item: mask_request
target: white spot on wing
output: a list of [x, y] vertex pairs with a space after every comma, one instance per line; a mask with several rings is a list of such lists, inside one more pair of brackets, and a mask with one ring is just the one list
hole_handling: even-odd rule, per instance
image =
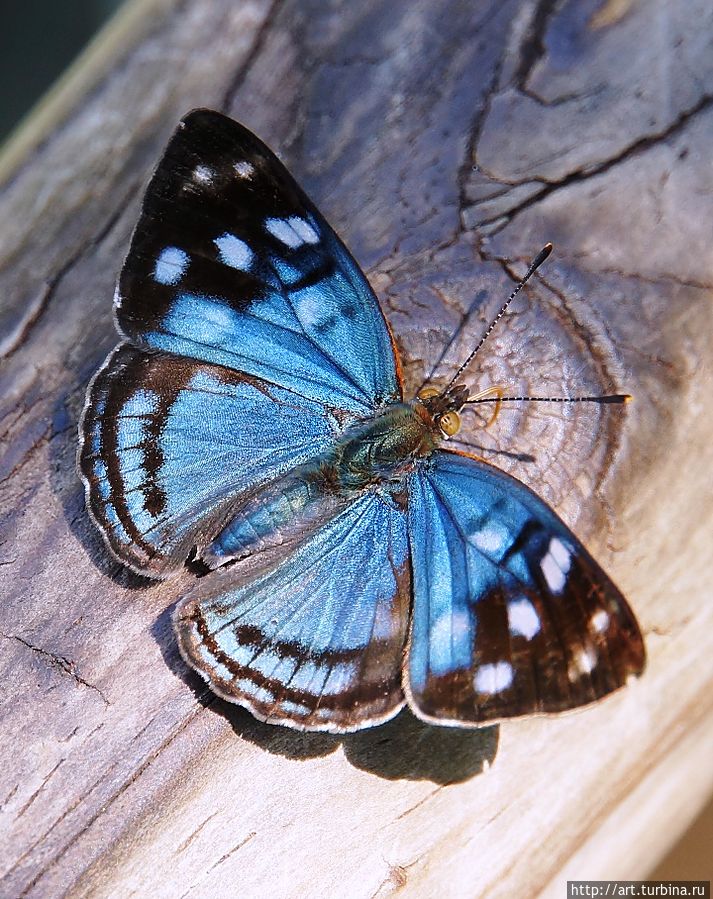
[[230, 671], [211, 654], [205, 645], [198, 639], [195, 645], [198, 653], [206, 669], [220, 678], [229, 682], [232, 678]]
[[250, 248], [247, 243], [234, 235], [229, 233], [226, 233], [215, 239], [214, 242], [218, 249], [221, 261], [225, 264], [238, 270], [247, 271], [254, 257], [254, 253]]
[[559, 538], [555, 537], [550, 540], [549, 552], [564, 574], [568, 573], [571, 563], [571, 552], [562, 542]]
[[522, 598], [509, 603], [507, 608], [509, 627], [512, 634], [522, 636], [528, 639], [532, 639], [540, 630], [540, 620], [536, 610], [528, 598]]
[[270, 218], [265, 220], [265, 227], [269, 233], [282, 243], [292, 249], [295, 249], [303, 244], [303, 240], [286, 220], [277, 218]]
[[184, 294], [179, 296], [163, 320], [163, 327], [170, 332], [184, 326], [188, 323], [195, 329], [197, 339], [221, 347], [226, 345], [226, 341], [231, 340], [236, 328], [235, 312], [221, 303], [205, 301], [201, 306], [200, 318], [196, 321], [193, 298], [190, 294]]
[[498, 554], [502, 554], [506, 546], [507, 538], [507, 534], [504, 530], [500, 530], [493, 526], [488, 525], [473, 534], [471, 539], [476, 547], [488, 555]]
[[439, 675], [449, 673], [460, 661], [465, 651], [469, 660], [473, 641], [472, 636], [473, 625], [467, 612], [450, 608], [438, 615], [429, 631], [428, 640], [428, 650], [429, 664], [434, 674]]
[[475, 690], [479, 693], [491, 695], [504, 691], [511, 685], [514, 677], [514, 672], [511, 664], [501, 660], [500, 662], [481, 665], [477, 670], [474, 679], [474, 684]]
[[240, 161], [235, 163], [233, 167], [236, 174], [240, 179], [250, 179], [255, 172], [254, 166], [248, 161]]
[[[571, 558], [570, 553], [558, 538], [552, 538], [547, 552], [541, 561], [540, 566], [548, 586], [553, 593], [557, 594], [562, 592], [566, 583], [566, 573], [569, 569]], [[563, 571], [562, 561], [565, 566]]]
[[590, 624], [594, 631], [601, 633], [605, 632], [609, 624], [610, 618], [608, 613], [603, 609], [599, 609], [590, 617]]
[[594, 648], [590, 646], [578, 648], [575, 654], [573, 660], [570, 664], [568, 670], [568, 676], [571, 681], [577, 681], [582, 675], [591, 673], [596, 666], [597, 662], [597, 656]]
[[305, 220], [296, 216], [288, 218], [288, 223], [304, 243], [315, 244], [319, 242], [319, 236], [315, 229]]
[[279, 705], [280, 710], [287, 715], [298, 717], [305, 717], [312, 711], [309, 707], [303, 704], [287, 700], [283, 700]]
[[299, 318], [303, 325], [308, 328], [312, 328], [321, 325], [325, 320], [325, 313], [324, 298], [317, 289], [310, 287], [300, 291], [293, 296], [293, 301]]
[[193, 179], [197, 182], [203, 184], [209, 184], [212, 182], [214, 174], [210, 168], [204, 165], [197, 165], [193, 172]]
[[312, 245], [319, 242], [319, 234], [307, 221], [297, 216], [292, 216], [287, 219], [270, 218], [265, 221], [265, 226], [269, 233], [285, 245], [292, 249], [296, 249], [306, 243]]
[[274, 693], [264, 687], [259, 687], [255, 685], [248, 679], [241, 679], [236, 682], [237, 689], [248, 697], [260, 702], [267, 703], [273, 703], [275, 699]]
[[387, 603], [382, 601], [377, 604], [374, 614], [374, 619], [372, 629], [372, 639], [389, 639], [395, 634], [399, 627], [400, 622], [391, 606]]
[[432, 645], [432, 654], [436, 654], [440, 647], [448, 647], [448, 654], [449, 658], [452, 640], [459, 641], [470, 632], [470, 620], [468, 614], [463, 611], [448, 611], [441, 614], [432, 626], [429, 636], [429, 640]]
[[357, 681], [359, 673], [358, 665], [352, 662], [341, 662], [333, 665], [320, 691], [322, 695], [338, 695], [348, 689], [353, 683]]
[[174, 285], [178, 283], [185, 273], [189, 262], [189, 257], [186, 252], [177, 247], [170, 246], [163, 249], [158, 258], [155, 265], [153, 278], [159, 283], [166, 285]]

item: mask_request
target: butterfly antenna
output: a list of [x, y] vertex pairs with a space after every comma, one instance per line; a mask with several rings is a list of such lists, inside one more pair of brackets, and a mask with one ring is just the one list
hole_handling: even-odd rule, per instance
[[632, 401], [632, 396], [628, 394], [613, 394], [615, 395], [562, 397], [520, 396], [505, 396], [483, 397], [467, 400], [465, 405], [474, 405], [488, 403], [521, 402], [571, 403], [591, 402], [601, 404], [623, 404]]
[[524, 276], [514, 289], [490, 324], [474, 350], [468, 356], [458, 369], [446, 388], [444, 394], [449, 391], [479, 351], [511, 303], [530, 278], [549, 256], [553, 248], [553, 244], [548, 242], [537, 255]]

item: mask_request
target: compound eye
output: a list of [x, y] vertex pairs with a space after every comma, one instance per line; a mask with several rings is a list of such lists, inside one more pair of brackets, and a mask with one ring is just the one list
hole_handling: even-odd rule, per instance
[[418, 392], [418, 398], [423, 400], [435, 397], [439, 395], [440, 391], [436, 388], [431, 386], [427, 386], [422, 389]]
[[459, 414], [454, 411], [448, 411], [438, 418], [438, 426], [446, 437], [451, 437], [458, 433], [461, 427], [461, 419]]

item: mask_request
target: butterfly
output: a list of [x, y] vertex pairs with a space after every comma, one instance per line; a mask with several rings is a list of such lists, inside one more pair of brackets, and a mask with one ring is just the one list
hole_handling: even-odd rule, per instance
[[638, 625], [623, 596], [566, 525], [526, 485], [479, 458], [445, 448], [470, 397], [467, 387], [454, 382], [404, 400], [397, 348], [376, 296], [345, 246], [274, 154], [246, 128], [218, 112], [202, 109], [183, 117], [151, 179], [114, 298], [116, 323], [122, 339], [91, 382], [80, 428], [79, 470], [86, 487], [87, 506], [111, 553], [136, 573], [166, 579], [189, 563], [203, 575], [177, 606], [174, 621], [181, 654], [219, 696], [245, 707], [257, 718], [302, 730], [353, 731], [387, 721], [406, 704], [421, 720], [464, 728], [522, 715], [562, 711], [594, 701], [642, 672], [646, 655]]

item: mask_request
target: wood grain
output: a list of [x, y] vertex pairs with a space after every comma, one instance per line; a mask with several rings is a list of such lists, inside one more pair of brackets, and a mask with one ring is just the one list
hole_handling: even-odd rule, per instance
[[[2, 678], [0, 893], [4, 896], [359, 896], [563, 896], [566, 877], [642, 877], [702, 806], [713, 785], [712, 425], [710, 416], [713, 267], [711, 222], [713, 114], [712, 12], [705, 0], [482, 2], [276, 0], [139, 2], [129, 6], [131, 28], [108, 34], [106, 65], [90, 66], [12, 143], [0, 192], [0, 559]], [[452, 371], [531, 256], [549, 239], [556, 253], [503, 322], [472, 375], [474, 388], [496, 383], [541, 393], [628, 390], [636, 399], [628, 408], [508, 408], [487, 432], [470, 423], [465, 439], [537, 489], [572, 525], [629, 596], [646, 633], [650, 662], [644, 678], [598, 706], [556, 719], [534, 719], [468, 733], [425, 727], [405, 714], [382, 728], [342, 739], [273, 729], [211, 697], [177, 655], [169, 613], [191, 577], [160, 584], [144, 582], [112, 562], [88, 519], [74, 465], [77, 423], [87, 382], [117, 338], [110, 318], [113, 287], [150, 169], [180, 115], [198, 104], [222, 109], [240, 119], [277, 150], [350, 245], [380, 294], [403, 355], [409, 388]]]

